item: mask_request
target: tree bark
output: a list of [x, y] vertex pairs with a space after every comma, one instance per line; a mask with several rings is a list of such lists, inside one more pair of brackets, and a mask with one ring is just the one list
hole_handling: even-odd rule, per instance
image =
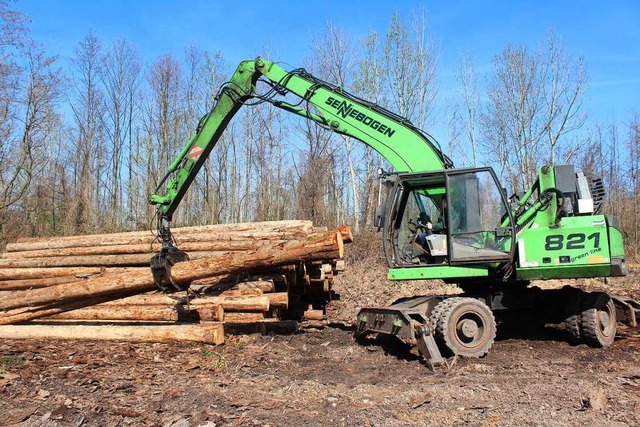
[[231, 312], [265, 312], [269, 311], [270, 305], [270, 298], [266, 295], [256, 296], [220, 297], [209, 297], [197, 298], [190, 301], [190, 307], [196, 308], [221, 305], [226, 313]]
[[[272, 247], [265, 247], [253, 252], [232, 252], [216, 257], [184, 262], [174, 265], [171, 272], [173, 280], [179, 283], [189, 283], [194, 280], [233, 273], [258, 267], [262, 268], [294, 263], [300, 261], [305, 261], [342, 258], [344, 251], [341, 234], [335, 230], [319, 235], [313, 235], [302, 241], [294, 241]], [[142, 269], [134, 275], [127, 272], [95, 276], [79, 282], [26, 291], [16, 291], [12, 297], [0, 300], [0, 311], [15, 308], [75, 301], [81, 303], [87, 299], [124, 293], [142, 293], [154, 290], [155, 286], [151, 271]], [[34, 318], [42, 317], [37, 313], [33, 313]]]
[[257, 291], [262, 292], [258, 289], [252, 289], [253, 294], [247, 295], [233, 294], [229, 295], [209, 296], [192, 298], [187, 302], [186, 297], [181, 297], [163, 294], [137, 295], [126, 298], [105, 302], [96, 307], [142, 307], [169, 306], [182, 305], [191, 309], [199, 309], [220, 306], [226, 311], [237, 312], [265, 312], [269, 310], [270, 306], [270, 295], [277, 295], [274, 299], [276, 304], [282, 305], [286, 299], [286, 293], [280, 293], [263, 295], [254, 293]]
[[223, 309], [221, 305], [200, 308], [197, 310], [188, 310], [185, 306], [181, 305], [169, 306], [165, 305], [109, 306], [97, 305], [67, 312], [52, 316], [53, 319], [78, 320], [117, 320], [142, 321], [223, 321]]
[[150, 269], [143, 273], [133, 275], [127, 273], [109, 274], [92, 277], [82, 281], [25, 291], [16, 291], [11, 298], [0, 301], [0, 310], [5, 310], [22, 307], [26, 307], [75, 301], [89, 300], [93, 297], [116, 295], [124, 292], [141, 293], [154, 290], [154, 281]]
[[16, 269], [6, 268], [0, 269], [0, 280], [41, 279], [46, 278], [66, 276], [88, 276], [102, 273], [103, 269], [94, 267], [67, 267], [65, 268], [14, 268]]
[[222, 344], [224, 340], [224, 333], [222, 324], [213, 322], [194, 325], [119, 325], [115, 326], [77, 325], [6, 325], [0, 326], [0, 339], [49, 339], [92, 340], [141, 342], [181, 342], [188, 341], [212, 344]]
[[346, 225], [342, 225], [337, 228], [341, 235], [344, 243], [352, 243], [353, 241], [353, 234], [350, 226]]
[[224, 290], [216, 296], [225, 297], [233, 297], [254, 296], [258, 296], [263, 295], [263, 291], [259, 288], [256, 287], [252, 288], [236, 289], [232, 289]]
[[253, 323], [263, 321], [265, 318], [263, 313], [224, 313], [224, 323]]
[[[7, 268], [37, 268], [60, 267], [125, 267], [146, 266], [150, 265], [152, 254], [123, 254], [119, 255], [108, 255], [55, 257], [39, 258], [17, 259], [0, 259], [0, 269]], [[217, 256], [227, 253], [225, 252], [193, 252], [189, 253], [190, 259], [198, 259]]]
[[173, 306], [177, 304], [187, 304], [187, 299], [184, 293], [167, 294], [159, 293], [153, 293], [151, 294], [135, 295], [117, 299], [112, 299], [106, 302], [101, 303], [98, 307], [115, 306], [163, 306]]
[[74, 276], [62, 276], [60, 277], [55, 277], [39, 279], [3, 280], [5, 281], [0, 281], [0, 290], [22, 290], [39, 288], [67, 283], [76, 282], [84, 279]]
[[123, 292], [115, 296], [111, 295], [90, 298], [59, 304], [51, 304], [35, 307], [24, 307], [4, 312], [0, 312], [0, 325], [13, 324], [44, 317], [51, 316], [92, 305], [100, 304], [115, 298], [127, 297], [135, 294], [135, 292]]
[[233, 290], [254, 289], [252, 288], [260, 289], [263, 293], [274, 292], [275, 288], [273, 280], [258, 280], [256, 281], [242, 282], [237, 284], [231, 289]]
[[[224, 224], [205, 226], [173, 228], [172, 231], [177, 242], [198, 242], [218, 240], [233, 240], [254, 239], [258, 240], [281, 239], [287, 239], [295, 237], [303, 237], [313, 232], [313, 227], [310, 221], [293, 221], [274, 221], [250, 223]], [[148, 231], [133, 232], [60, 237], [41, 239], [21, 239], [17, 242], [7, 244], [7, 252], [27, 251], [51, 249], [60, 249], [78, 247], [105, 246], [119, 245], [150, 244], [157, 238]]]
[[41, 268], [0, 268], [0, 280], [4, 281], [13, 280], [42, 279], [47, 278], [67, 276], [76, 276], [78, 280], [103, 274], [125, 273], [136, 274], [137, 272], [148, 271], [150, 267], [114, 267], [110, 268], [90, 267], [43, 267]]
[[[86, 247], [82, 246], [56, 249], [49, 249], [9, 252], [2, 254], [2, 259], [16, 259], [81, 256], [110, 255], [147, 254], [150, 256], [158, 253], [161, 247], [161, 243], [157, 242], [152, 243], [93, 246]], [[264, 246], [268, 246], [285, 242], [285, 239], [259, 239], [248, 237], [241, 240], [212, 240], [218, 238], [214, 235], [202, 236], [202, 238], [209, 237], [212, 241], [193, 242], [189, 241], [179, 243], [180, 249], [187, 252], [204, 252], [235, 251], [254, 250]]]
[[303, 312], [303, 319], [308, 320], [323, 320], [325, 316], [323, 310], [317, 310], [311, 308]]
[[271, 308], [284, 308], [284, 309], [288, 308], [289, 299], [287, 292], [280, 292], [276, 293], [272, 293], [264, 294], [268, 297]]
[[213, 275], [230, 274], [244, 269], [259, 268], [265, 268], [293, 263], [293, 262], [342, 258], [344, 254], [344, 246], [340, 232], [331, 231], [326, 233], [308, 236], [305, 240], [287, 242], [274, 248], [265, 247], [253, 252], [247, 252], [229, 253], [219, 257], [205, 258], [176, 264], [172, 269], [172, 278], [179, 283], [186, 283]]

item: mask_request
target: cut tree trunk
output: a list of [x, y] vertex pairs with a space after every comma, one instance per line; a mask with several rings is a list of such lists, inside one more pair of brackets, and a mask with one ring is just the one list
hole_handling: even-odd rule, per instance
[[10, 268], [0, 269], [0, 280], [11, 280], [38, 279], [66, 276], [85, 276], [85, 277], [102, 273], [104, 269], [93, 267], [64, 267], [60, 268]]
[[311, 308], [307, 309], [309, 310], [304, 311], [303, 315], [303, 319], [308, 320], [323, 320], [325, 315], [323, 311], [324, 310], [318, 310]]
[[341, 235], [344, 243], [352, 243], [353, 241], [353, 235], [351, 229], [348, 225], [342, 225], [337, 228]]
[[133, 275], [126, 273], [99, 275], [91, 277], [82, 281], [36, 289], [24, 291], [15, 291], [10, 299], [0, 300], [0, 310], [5, 310], [22, 307], [31, 307], [41, 305], [87, 300], [87, 306], [92, 297], [109, 296], [113, 294], [113, 298], [124, 292], [141, 293], [154, 290], [154, 281], [150, 269], [143, 273]]
[[60, 277], [55, 277], [39, 279], [33, 279], [11, 280], [0, 281], [0, 290], [22, 290], [40, 288], [55, 285], [80, 281], [84, 279], [74, 276], [62, 276]]
[[[264, 247], [255, 251], [239, 252], [231, 252], [220, 256], [182, 262], [173, 266], [171, 273], [173, 280], [178, 283], [187, 284], [195, 280], [213, 276], [223, 276], [257, 268], [266, 268], [306, 261], [342, 258], [344, 251], [341, 234], [337, 230], [318, 235], [312, 235], [303, 240], [295, 240], [271, 247]], [[15, 291], [11, 298], [0, 299], [0, 311], [24, 307], [45, 306], [45, 308], [20, 314], [19, 321], [34, 319], [53, 314], [50, 310], [64, 310], [64, 303], [73, 303], [75, 309], [94, 304], [91, 299], [106, 297], [114, 298], [125, 293], [129, 294], [142, 293], [154, 290], [155, 286], [150, 269], [140, 269], [90, 277], [82, 281], [26, 291]], [[229, 307], [229, 311], [269, 311], [269, 299], [266, 296], [266, 308], [241, 309]], [[230, 301], [222, 303], [226, 311]]]
[[344, 247], [341, 234], [335, 231], [319, 234], [311, 235], [303, 240], [286, 242], [285, 244], [261, 248], [253, 252], [228, 253], [219, 257], [212, 257], [176, 264], [172, 269], [172, 278], [179, 283], [187, 283], [216, 274], [230, 274], [245, 269], [274, 267], [294, 262], [329, 259], [342, 258], [344, 254]]
[[271, 293], [265, 294], [269, 299], [270, 307], [275, 308], [281, 308], [285, 309], [288, 308], [289, 299], [287, 292], [279, 292], [277, 293]]
[[[314, 231], [310, 221], [295, 221], [277, 221], [231, 224], [223, 224], [208, 226], [173, 228], [172, 232], [178, 244], [182, 242], [193, 242], [243, 240], [252, 239], [260, 240], [281, 239], [285, 240], [296, 237], [303, 237]], [[59, 237], [43, 239], [21, 239], [17, 242], [7, 244], [7, 252], [29, 251], [51, 249], [60, 249], [80, 247], [150, 244], [156, 240], [155, 236], [148, 231], [134, 232], [76, 236]]]
[[217, 295], [223, 297], [231, 297], [254, 296], [258, 296], [263, 295], [264, 292], [258, 288], [247, 288], [243, 289], [231, 289], [225, 290]]
[[[38, 258], [83, 256], [148, 254], [151, 256], [159, 252], [161, 245], [158, 241], [151, 244], [128, 244], [84, 247], [75, 247], [56, 249], [49, 249], [28, 251], [8, 252], [2, 254], [2, 259], [21, 259]], [[218, 252], [235, 251], [254, 250], [260, 247], [283, 243], [287, 240], [267, 240], [243, 239], [245, 240], [220, 240], [197, 242], [180, 242], [179, 246], [181, 250], [188, 252]], [[211, 236], [211, 239], [217, 239], [216, 236]]]
[[263, 293], [274, 292], [275, 288], [274, 282], [271, 280], [259, 280], [255, 281], [243, 282], [237, 284], [231, 288], [233, 290], [254, 289], [260, 289]]
[[223, 308], [225, 313], [232, 312], [265, 312], [269, 311], [270, 305], [270, 300], [268, 295], [262, 295], [258, 296], [252, 296], [224, 297], [220, 296], [216, 297], [204, 297], [191, 300], [189, 304], [191, 308], [196, 309], [213, 305], [221, 305]]
[[[209, 307], [222, 306], [225, 312], [265, 312], [269, 310], [270, 306], [270, 295], [279, 295], [274, 300], [276, 304], [283, 304], [284, 297], [277, 294], [268, 294], [240, 295], [236, 294], [228, 295], [198, 297], [187, 300], [185, 297], [179, 297], [173, 296], [178, 294], [167, 295], [163, 294], [152, 294], [150, 295], [137, 295], [126, 298], [105, 302], [95, 307], [119, 307], [126, 306], [130, 307], [159, 306], [165, 306], [182, 305], [191, 309], [198, 309]], [[258, 288], [257, 292], [262, 292]]]
[[105, 306], [97, 305], [67, 312], [52, 316], [53, 319], [77, 320], [118, 320], [141, 321], [223, 321], [223, 310], [222, 305], [206, 307], [196, 310], [188, 310], [184, 305], [168, 306], [155, 305], [139, 306]]
[[252, 323], [256, 322], [263, 321], [265, 318], [263, 313], [224, 313], [224, 323]]
[[99, 305], [100, 307], [105, 306], [156, 306], [160, 305], [165, 306], [172, 306], [178, 304], [186, 304], [187, 299], [185, 293], [175, 293], [171, 294], [153, 293], [154, 294], [135, 295], [123, 298], [110, 300]]
[[[172, 267], [171, 275], [174, 281], [186, 284], [202, 278], [232, 274], [258, 267], [263, 268], [288, 264], [303, 261], [343, 258], [344, 250], [341, 233], [334, 231], [309, 236], [305, 239], [292, 241], [273, 247], [264, 247], [252, 252], [230, 252], [220, 256], [179, 263]], [[0, 301], [0, 311], [14, 308], [70, 302], [80, 304], [92, 298], [127, 293], [144, 293], [155, 289], [154, 281], [150, 270], [140, 271], [134, 275], [128, 272], [93, 276], [81, 282], [60, 285], [26, 291], [16, 291], [11, 297]], [[33, 312], [31, 319], [42, 317], [38, 312]]]
[[[37, 268], [60, 267], [115, 267], [148, 266], [153, 255], [151, 254], [125, 254], [123, 255], [106, 255], [57, 257], [14, 259], [0, 259], [0, 269], [9, 268]], [[188, 254], [192, 260], [218, 256], [228, 253], [226, 252], [192, 252]]]
[[13, 324], [50, 316], [93, 305], [104, 303], [114, 298], [121, 297], [128, 297], [138, 292], [123, 292], [117, 295], [106, 295], [97, 297], [87, 298], [75, 301], [55, 304], [56, 303], [35, 307], [23, 307], [8, 311], [0, 312], [0, 325]]
[[[279, 282], [285, 284], [289, 284], [288, 276], [295, 275], [295, 266], [283, 265], [285, 266], [274, 266], [265, 269], [258, 267], [252, 269], [252, 274], [248, 276], [249, 281], [269, 281]], [[190, 285], [195, 286], [208, 287], [226, 284], [226, 282], [233, 284], [238, 283], [238, 280], [246, 280], [246, 276], [239, 278], [235, 275], [226, 274], [226, 275], [213, 276], [192, 281]]]
[[167, 307], [173, 306], [177, 304], [186, 304], [187, 302], [186, 293], [178, 292], [173, 294], [164, 294], [160, 293], [140, 295], [135, 295], [125, 298], [115, 299], [102, 303], [97, 307], [109, 307], [124, 306], [128, 307], [135, 306], [154, 306], [161, 305]]
[[0, 339], [35, 339], [96, 340], [142, 342], [181, 342], [188, 341], [213, 344], [222, 344], [224, 340], [224, 332], [222, 323], [211, 322], [193, 325], [119, 325], [115, 326], [77, 325], [8, 325], [0, 326]]

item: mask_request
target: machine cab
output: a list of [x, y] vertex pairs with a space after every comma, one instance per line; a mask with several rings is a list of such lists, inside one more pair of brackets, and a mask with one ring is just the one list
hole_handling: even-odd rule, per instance
[[[514, 226], [507, 200], [491, 167], [419, 173], [400, 174], [387, 177], [389, 191], [385, 208], [384, 235], [385, 254], [390, 268], [395, 269], [407, 267], [437, 267], [490, 264], [510, 261], [513, 256]], [[429, 279], [428, 269], [422, 276]], [[442, 277], [441, 272], [432, 277]]]

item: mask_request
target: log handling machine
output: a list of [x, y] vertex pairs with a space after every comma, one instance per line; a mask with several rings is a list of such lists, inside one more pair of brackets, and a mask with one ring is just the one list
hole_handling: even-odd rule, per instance
[[[566, 329], [573, 341], [597, 347], [609, 346], [614, 341], [617, 319], [635, 327], [640, 304], [636, 301], [599, 292], [588, 293], [572, 287], [545, 290], [529, 286], [532, 280], [623, 277], [628, 273], [620, 226], [616, 218], [600, 213], [604, 197], [602, 179], [578, 172], [570, 165], [540, 167], [535, 184], [522, 195], [507, 196], [491, 167], [456, 168], [430, 135], [416, 127], [407, 119], [347, 92], [343, 88], [321, 80], [302, 69], [287, 71], [275, 63], [259, 58], [241, 62], [230, 80], [221, 87], [214, 106], [201, 120], [195, 133], [179, 154], [149, 200], [159, 211], [158, 230], [164, 245], [151, 264], [157, 283], [163, 290], [172, 289], [166, 273], [172, 264], [187, 258], [174, 244], [170, 229], [172, 215], [233, 116], [243, 106], [266, 102], [366, 144], [385, 158], [396, 172], [381, 174], [381, 184], [387, 191], [386, 203], [376, 210], [376, 225], [382, 230], [383, 244], [391, 280], [439, 279], [458, 286], [464, 293], [454, 296], [409, 297], [385, 308], [362, 308], [357, 317], [356, 337], [374, 333], [394, 335], [406, 344], [416, 347], [430, 365], [441, 364], [447, 354], [481, 358], [491, 348], [496, 334], [496, 321], [509, 313], [541, 313]], [[266, 85], [262, 95], [256, 91], [258, 81]]]

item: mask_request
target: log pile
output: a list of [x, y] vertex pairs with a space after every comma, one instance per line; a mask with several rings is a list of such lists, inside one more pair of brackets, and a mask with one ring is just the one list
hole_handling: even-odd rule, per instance
[[272, 323], [282, 321], [323, 320], [326, 305], [332, 296], [331, 289], [334, 275], [344, 268], [344, 243], [353, 239], [347, 226], [332, 230], [315, 227], [308, 221], [280, 221], [177, 228], [172, 230], [177, 246], [189, 254], [190, 260], [175, 264], [170, 271], [173, 282], [189, 286], [189, 291], [172, 294], [157, 294], [149, 263], [161, 246], [150, 232], [136, 232], [50, 238], [28, 238], [9, 244], [0, 259], [0, 338], [87, 338], [165, 341], [185, 340], [185, 336], [191, 334], [190, 340], [220, 344], [224, 339], [224, 325]]

